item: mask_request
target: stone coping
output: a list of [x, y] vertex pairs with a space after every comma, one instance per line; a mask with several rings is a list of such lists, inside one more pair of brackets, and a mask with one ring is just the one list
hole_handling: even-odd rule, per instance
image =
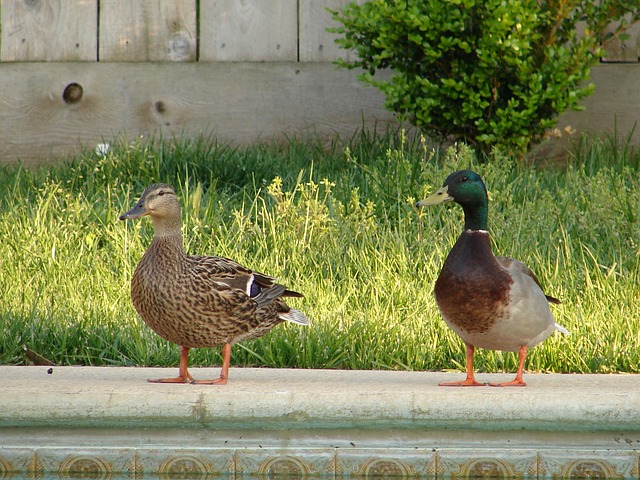
[[[0, 370], [0, 427], [38, 426], [83, 427], [152, 427], [305, 429], [310, 428], [445, 428], [470, 430], [603, 431], [640, 431], [640, 375], [583, 375], [525, 374], [526, 387], [438, 387], [439, 382], [460, 379], [463, 373], [232, 368], [228, 385], [149, 384], [145, 379], [177, 375], [177, 368], [71, 367], [3, 366]], [[218, 376], [218, 368], [194, 368], [191, 372], [196, 379]], [[478, 374], [478, 381], [502, 381], [511, 379], [511, 374]]]
[[[99, 367], [28, 367], [0, 367], [0, 479], [121, 479], [220, 478], [368, 478], [384, 477], [437, 479], [492, 478], [552, 479], [567, 478], [640, 479], [640, 375], [526, 375], [528, 388], [440, 388], [437, 383], [458, 379], [462, 373], [264, 369], [233, 368], [227, 386], [149, 384], [146, 379], [176, 375], [177, 369]], [[195, 378], [218, 376], [218, 369], [192, 369]], [[480, 381], [505, 381], [513, 375], [477, 375]]]

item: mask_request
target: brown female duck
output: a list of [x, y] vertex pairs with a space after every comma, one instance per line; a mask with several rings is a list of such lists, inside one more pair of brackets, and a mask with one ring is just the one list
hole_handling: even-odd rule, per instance
[[[285, 321], [308, 326], [308, 319], [302, 312], [290, 308], [281, 298], [303, 296], [276, 283], [274, 278], [248, 269], [224, 257], [188, 255], [184, 251], [181, 230], [180, 205], [174, 189], [169, 185], [158, 183], [148, 187], [134, 207], [120, 216], [120, 220], [133, 219], [148, 215], [153, 221], [155, 234], [151, 243], [136, 268], [131, 281], [131, 299], [136, 310], [145, 323], [161, 337], [182, 347], [178, 377], [149, 381], [165, 383], [227, 384], [232, 344], [245, 340], [260, 337], [280, 322]], [[194, 381], [188, 370], [188, 355], [190, 348], [222, 346], [223, 363], [220, 377], [216, 379]]]

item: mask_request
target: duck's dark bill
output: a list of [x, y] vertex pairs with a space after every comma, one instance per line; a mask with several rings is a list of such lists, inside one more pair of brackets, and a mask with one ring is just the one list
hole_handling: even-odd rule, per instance
[[138, 203], [137, 205], [130, 210], [122, 214], [119, 218], [120, 220], [133, 219], [138, 218], [147, 214], [148, 213], [142, 204]]

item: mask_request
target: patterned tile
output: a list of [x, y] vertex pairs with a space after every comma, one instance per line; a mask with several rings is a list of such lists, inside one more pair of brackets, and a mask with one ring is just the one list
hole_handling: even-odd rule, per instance
[[240, 475], [257, 476], [261, 478], [273, 478], [283, 475], [287, 475], [291, 478], [306, 478], [335, 475], [335, 449], [309, 449], [299, 448], [294, 450], [290, 449], [236, 449], [236, 473]]
[[367, 478], [384, 477], [411, 478], [433, 478], [435, 474], [436, 461], [434, 451], [430, 449], [379, 449], [375, 448], [369, 449], [337, 449], [336, 458], [336, 475]]
[[0, 479], [6, 478], [10, 478], [12, 473], [25, 473], [33, 471], [34, 461], [34, 450], [29, 448], [0, 447]]
[[166, 480], [178, 478], [204, 480], [229, 479], [326, 478], [375, 478], [382, 477], [456, 480], [481, 477], [485, 478], [558, 480], [562, 479], [623, 480], [640, 478], [640, 451], [629, 450], [573, 448], [567, 449], [554, 445], [536, 449], [523, 447], [510, 449], [490, 448], [386, 448], [184, 448], [147, 447], [127, 448], [105, 447], [0, 447], [0, 479], [38, 478], [109, 480], [124, 480], [147, 479]]
[[147, 475], [157, 476], [161, 478], [215, 478], [221, 475], [235, 474], [234, 449], [210, 449], [204, 448], [200, 449], [150, 448], [136, 450], [136, 477]]
[[541, 451], [539, 457], [539, 478], [566, 478], [617, 479], [638, 478], [638, 452], [620, 452], [612, 450], [564, 450], [560, 452], [556, 451], [551, 452]]
[[33, 471], [37, 474], [57, 472], [60, 478], [73, 478], [84, 477], [94, 479], [107, 479], [118, 473], [123, 473], [133, 475], [135, 466], [134, 452], [132, 449], [100, 448], [45, 447], [35, 449], [34, 466]]
[[475, 448], [463, 449], [454, 449], [442, 448], [437, 451], [437, 459], [436, 476], [440, 478], [449, 479], [476, 478], [480, 477], [489, 478], [536, 478], [538, 474], [538, 451], [526, 449], [479, 449]]

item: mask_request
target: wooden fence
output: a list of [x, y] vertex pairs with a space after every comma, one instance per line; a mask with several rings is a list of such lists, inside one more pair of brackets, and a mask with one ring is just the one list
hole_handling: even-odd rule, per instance
[[[170, 135], [212, 134], [227, 142], [240, 143], [294, 134], [351, 135], [355, 130], [393, 122], [393, 116], [384, 110], [381, 93], [358, 82], [354, 72], [339, 69], [331, 62], [350, 53], [339, 50], [326, 29], [333, 21], [326, 8], [340, 9], [346, 0], [1, 0], [0, 75], [0, 160], [38, 163], [121, 137], [128, 139], [155, 133]], [[629, 41], [613, 45], [609, 58], [622, 63], [602, 65], [593, 71], [598, 93], [586, 101], [587, 112], [564, 114], [560, 123], [596, 132], [617, 126], [620, 131], [629, 131], [640, 116], [640, 28], [635, 28]]]

